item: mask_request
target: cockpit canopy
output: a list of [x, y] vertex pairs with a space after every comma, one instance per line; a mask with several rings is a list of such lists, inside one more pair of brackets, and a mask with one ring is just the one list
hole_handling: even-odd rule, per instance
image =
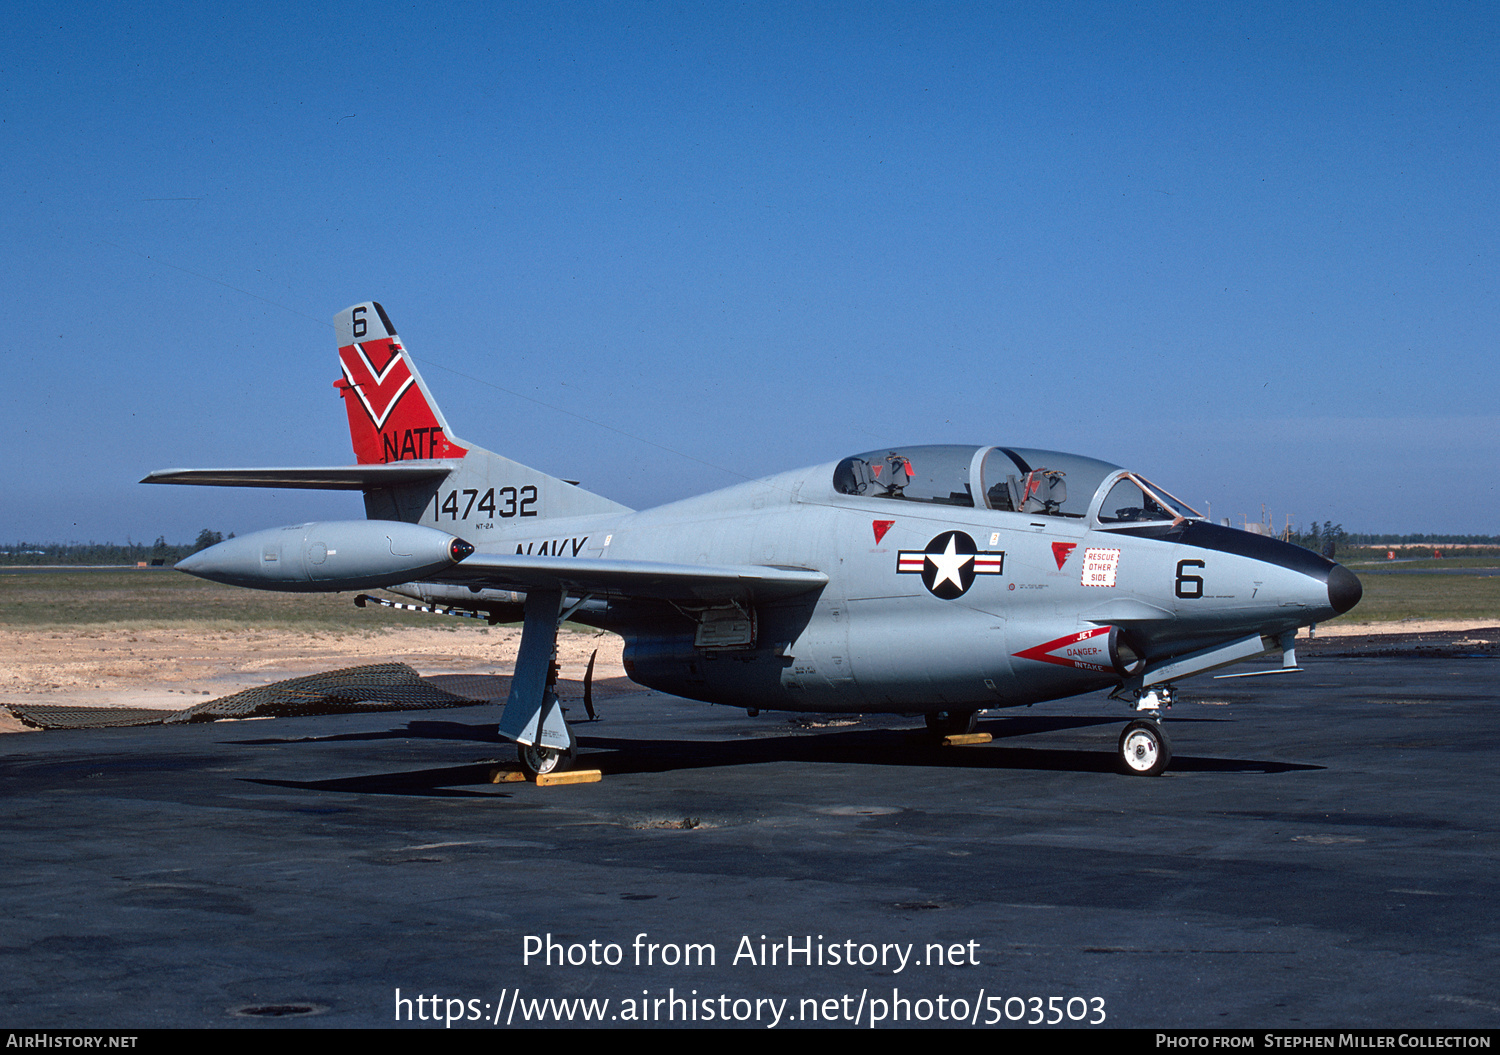
[[1034, 449], [945, 445], [886, 448], [845, 458], [835, 468], [833, 484], [839, 494], [1068, 518], [1085, 518], [1093, 511], [1100, 526], [1200, 518], [1200, 514], [1149, 482], [1110, 463], [1075, 455]]

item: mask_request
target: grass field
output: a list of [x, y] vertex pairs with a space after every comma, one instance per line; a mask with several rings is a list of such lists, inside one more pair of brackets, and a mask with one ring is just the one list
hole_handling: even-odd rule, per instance
[[1366, 571], [1392, 570], [1411, 571], [1415, 570], [1444, 569], [1451, 571], [1457, 569], [1491, 569], [1500, 568], [1500, 557], [1489, 556], [1487, 557], [1457, 557], [1437, 559], [1430, 558], [1420, 559], [1405, 559], [1398, 561], [1390, 561], [1382, 559], [1362, 560], [1351, 560], [1342, 563], [1360, 575]]
[[375, 607], [355, 608], [352, 594], [299, 594], [256, 591], [220, 585], [169, 570], [124, 570], [117, 572], [75, 572], [0, 574], [0, 624], [16, 627], [125, 622], [149, 626], [219, 623], [358, 632], [405, 625], [432, 628], [442, 623], [463, 622]]
[[1372, 623], [1416, 619], [1485, 621], [1493, 625], [1500, 625], [1500, 576], [1396, 574], [1380, 575], [1360, 574], [1361, 569], [1353, 568], [1364, 588], [1363, 598], [1356, 609], [1337, 620], [1342, 623]]
[[[355, 609], [351, 594], [287, 594], [247, 590], [216, 584], [167, 570], [124, 570], [107, 572], [0, 574], [0, 625], [19, 627], [125, 622], [153, 626], [220, 624], [235, 626], [273, 626], [356, 633], [396, 626], [438, 627], [468, 622], [374, 607]], [[1369, 623], [1415, 619], [1478, 620], [1500, 625], [1500, 576], [1361, 574], [1364, 595], [1360, 605], [1338, 622]], [[1463, 565], [1460, 559], [1426, 562], [1449, 569]], [[1495, 558], [1477, 558], [1475, 566], [1494, 567]]]

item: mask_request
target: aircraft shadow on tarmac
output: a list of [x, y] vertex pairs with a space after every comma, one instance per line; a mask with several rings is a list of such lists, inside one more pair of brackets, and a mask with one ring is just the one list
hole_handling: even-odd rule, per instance
[[498, 786], [493, 790], [481, 791], [462, 790], [467, 785], [490, 785], [495, 763], [466, 764], [468, 765], [325, 780], [302, 781], [258, 778], [248, 778], [245, 782], [281, 788], [366, 794], [401, 795], [431, 797], [481, 798], [513, 797]]
[[[579, 768], [599, 768], [605, 777], [793, 762], [838, 765], [879, 765], [905, 768], [1023, 770], [1108, 774], [1118, 773], [1112, 737], [1104, 738], [1097, 749], [1010, 747], [996, 743], [962, 747], [940, 747], [918, 731], [907, 729], [859, 729], [732, 740], [650, 739], [579, 735]], [[304, 781], [254, 779], [250, 782], [283, 787], [359, 793], [455, 796], [512, 797], [501, 790], [461, 791], [465, 785], [490, 784], [494, 761], [370, 776]], [[423, 739], [494, 743], [507, 758], [509, 743], [496, 735], [494, 726], [435, 721], [417, 721], [389, 731], [304, 738], [264, 738], [240, 743], [271, 745], [283, 743], [350, 740]], [[1251, 759], [1217, 758], [1176, 755], [1170, 772], [1272, 774], [1322, 769], [1317, 765]], [[1117, 718], [1028, 716], [980, 723], [998, 741], [1026, 735], [1119, 724]], [[1173, 724], [1217, 723], [1223, 719], [1178, 719]], [[591, 723], [578, 723], [574, 728], [581, 734]]]

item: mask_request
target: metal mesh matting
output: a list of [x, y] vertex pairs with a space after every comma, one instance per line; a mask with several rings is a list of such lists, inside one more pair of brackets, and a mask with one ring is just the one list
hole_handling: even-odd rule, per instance
[[283, 681], [238, 692], [179, 711], [16, 704], [4, 704], [19, 721], [38, 728], [87, 728], [207, 722], [228, 718], [273, 717], [393, 710], [448, 708], [477, 705], [488, 701], [467, 698], [426, 683], [414, 669], [403, 663], [385, 663], [342, 669]]

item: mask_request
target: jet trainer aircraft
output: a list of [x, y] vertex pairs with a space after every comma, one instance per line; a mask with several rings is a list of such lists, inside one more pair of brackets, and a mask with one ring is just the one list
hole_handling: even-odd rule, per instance
[[888, 446], [638, 512], [455, 437], [380, 304], [367, 301], [335, 316], [342, 377], [335, 383], [345, 403], [357, 465], [327, 468], [172, 470], [152, 473], [142, 482], [363, 491], [367, 520], [304, 524], [232, 538], [179, 562], [177, 568], [211, 580], [259, 589], [327, 592], [382, 588], [435, 605], [524, 622], [521, 646], [498, 732], [517, 742], [523, 767], [538, 774], [570, 763], [576, 745], [554, 691], [556, 632], [565, 619], [623, 635], [625, 671], [638, 683], [667, 693], [751, 710], [923, 714], [937, 734], [970, 731], [980, 710], [1036, 703], [1107, 688], [1137, 712], [1118, 739], [1124, 772], [1159, 775], [1172, 754], [1160, 721], [1179, 680], [1277, 650], [1281, 671], [1296, 670], [1293, 642], [1297, 629], [1347, 612], [1361, 599], [1362, 586], [1349, 570], [1303, 548], [1210, 522], [1137, 473], [1093, 458], [1013, 446]]

